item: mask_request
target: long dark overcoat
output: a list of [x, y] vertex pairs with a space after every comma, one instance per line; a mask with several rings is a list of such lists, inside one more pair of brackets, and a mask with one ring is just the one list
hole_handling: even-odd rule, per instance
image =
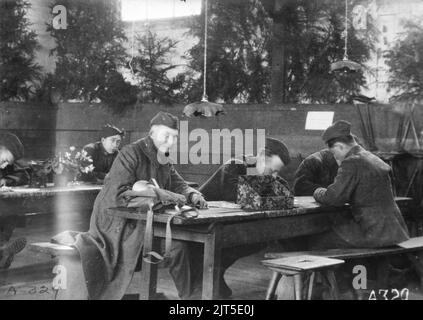
[[78, 235], [76, 245], [79, 251], [85, 278], [90, 299], [121, 299], [125, 292], [132, 278], [137, 261], [142, 249], [144, 237], [144, 227], [141, 222], [115, 217], [107, 213], [110, 208], [126, 206], [128, 201], [121, 194], [131, 188], [137, 180], [149, 180], [154, 177], [161, 188], [184, 195], [189, 199], [190, 194], [198, 191], [188, 186], [170, 163], [160, 164], [157, 158], [157, 151], [150, 137], [146, 137], [124, 147], [115, 160], [109, 173], [105, 179], [103, 188], [96, 198], [91, 218], [89, 231]]

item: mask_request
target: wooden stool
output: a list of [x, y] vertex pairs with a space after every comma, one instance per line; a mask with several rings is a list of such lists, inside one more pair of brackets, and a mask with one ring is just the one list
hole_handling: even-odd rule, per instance
[[343, 260], [309, 255], [301, 255], [297, 256], [262, 261], [263, 264], [273, 271], [273, 273], [266, 295], [266, 300], [270, 300], [274, 297], [277, 285], [282, 276], [294, 277], [295, 300], [302, 300], [302, 295], [303, 275], [308, 272], [311, 272], [308, 290], [307, 299], [310, 300], [312, 295], [313, 285], [316, 271], [326, 269], [326, 274], [334, 292], [335, 290], [335, 297], [337, 297], [337, 290], [336, 281], [332, 267], [345, 263]]

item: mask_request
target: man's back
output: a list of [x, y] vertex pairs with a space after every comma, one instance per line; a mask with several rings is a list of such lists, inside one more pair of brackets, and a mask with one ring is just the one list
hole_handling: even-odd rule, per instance
[[341, 205], [348, 202], [352, 208], [351, 213], [346, 215], [334, 215], [333, 230], [346, 241], [357, 246], [374, 247], [392, 245], [408, 239], [408, 233], [404, 220], [394, 199], [389, 175], [391, 168], [377, 157], [359, 146], [354, 146], [341, 165], [334, 183], [329, 186], [319, 201], [329, 205]]

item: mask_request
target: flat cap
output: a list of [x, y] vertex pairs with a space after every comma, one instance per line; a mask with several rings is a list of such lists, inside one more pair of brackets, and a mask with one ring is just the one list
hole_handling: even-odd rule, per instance
[[108, 125], [103, 126], [101, 132], [101, 138], [105, 138], [117, 135], [123, 136], [124, 135], [124, 131], [123, 129], [119, 129], [116, 127], [110, 124], [106, 124]]
[[9, 133], [1, 133], [0, 136], [0, 146], [4, 146], [5, 147], [11, 152], [14, 157], [15, 161], [23, 157], [24, 153], [24, 149], [23, 145], [17, 136], [13, 134]]
[[157, 125], [163, 125], [168, 127], [172, 129], [178, 130], [179, 128], [179, 119], [175, 116], [171, 114], [166, 112], [160, 111], [154, 116], [150, 122], [150, 126]]
[[265, 150], [267, 154], [272, 155], [278, 155], [283, 162], [285, 166], [289, 164], [291, 160], [290, 155], [288, 149], [285, 144], [281, 141], [273, 138], [267, 137], [265, 143]]
[[336, 138], [345, 137], [351, 135], [351, 123], [348, 122], [343, 120], [339, 120], [334, 123], [323, 132], [322, 138], [325, 143], [327, 143], [331, 140]]

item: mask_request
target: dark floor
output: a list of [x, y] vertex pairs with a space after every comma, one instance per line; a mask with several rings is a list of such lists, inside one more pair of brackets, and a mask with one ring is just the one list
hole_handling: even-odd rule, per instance
[[[52, 285], [54, 261], [44, 254], [38, 254], [25, 249], [16, 256], [10, 270], [0, 272], [0, 300], [7, 299], [14, 300], [18, 299], [47, 300], [53, 299]], [[225, 276], [226, 281], [233, 291], [233, 300], [241, 300], [264, 299], [268, 283], [271, 275], [270, 271], [260, 264], [264, 251], [255, 255], [240, 259], [228, 270]], [[86, 230], [88, 226], [88, 219], [78, 214], [68, 215], [57, 216], [54, 220], [51, 216], [37, 216], [29, 220], [25, 228], [16, 229], [14, 237], [25, 236], [29, 243], [49, 241], [52, 236], [64, 230]], [[158, 292], [163, 292], [169, 299], [177, 299], [176, 289], [166, 268], [160, 268], [158, 278]], [[417, 283], [410, 283], [408, 286], [410, 290], [409, 298], [413, 300], [423, 300], [423, 296], [417, 289]], [[136, 273], [129, 289], [127, 298], [132, 298], [137, 292], [137, 287], [140, 281], [138, 272]]]

